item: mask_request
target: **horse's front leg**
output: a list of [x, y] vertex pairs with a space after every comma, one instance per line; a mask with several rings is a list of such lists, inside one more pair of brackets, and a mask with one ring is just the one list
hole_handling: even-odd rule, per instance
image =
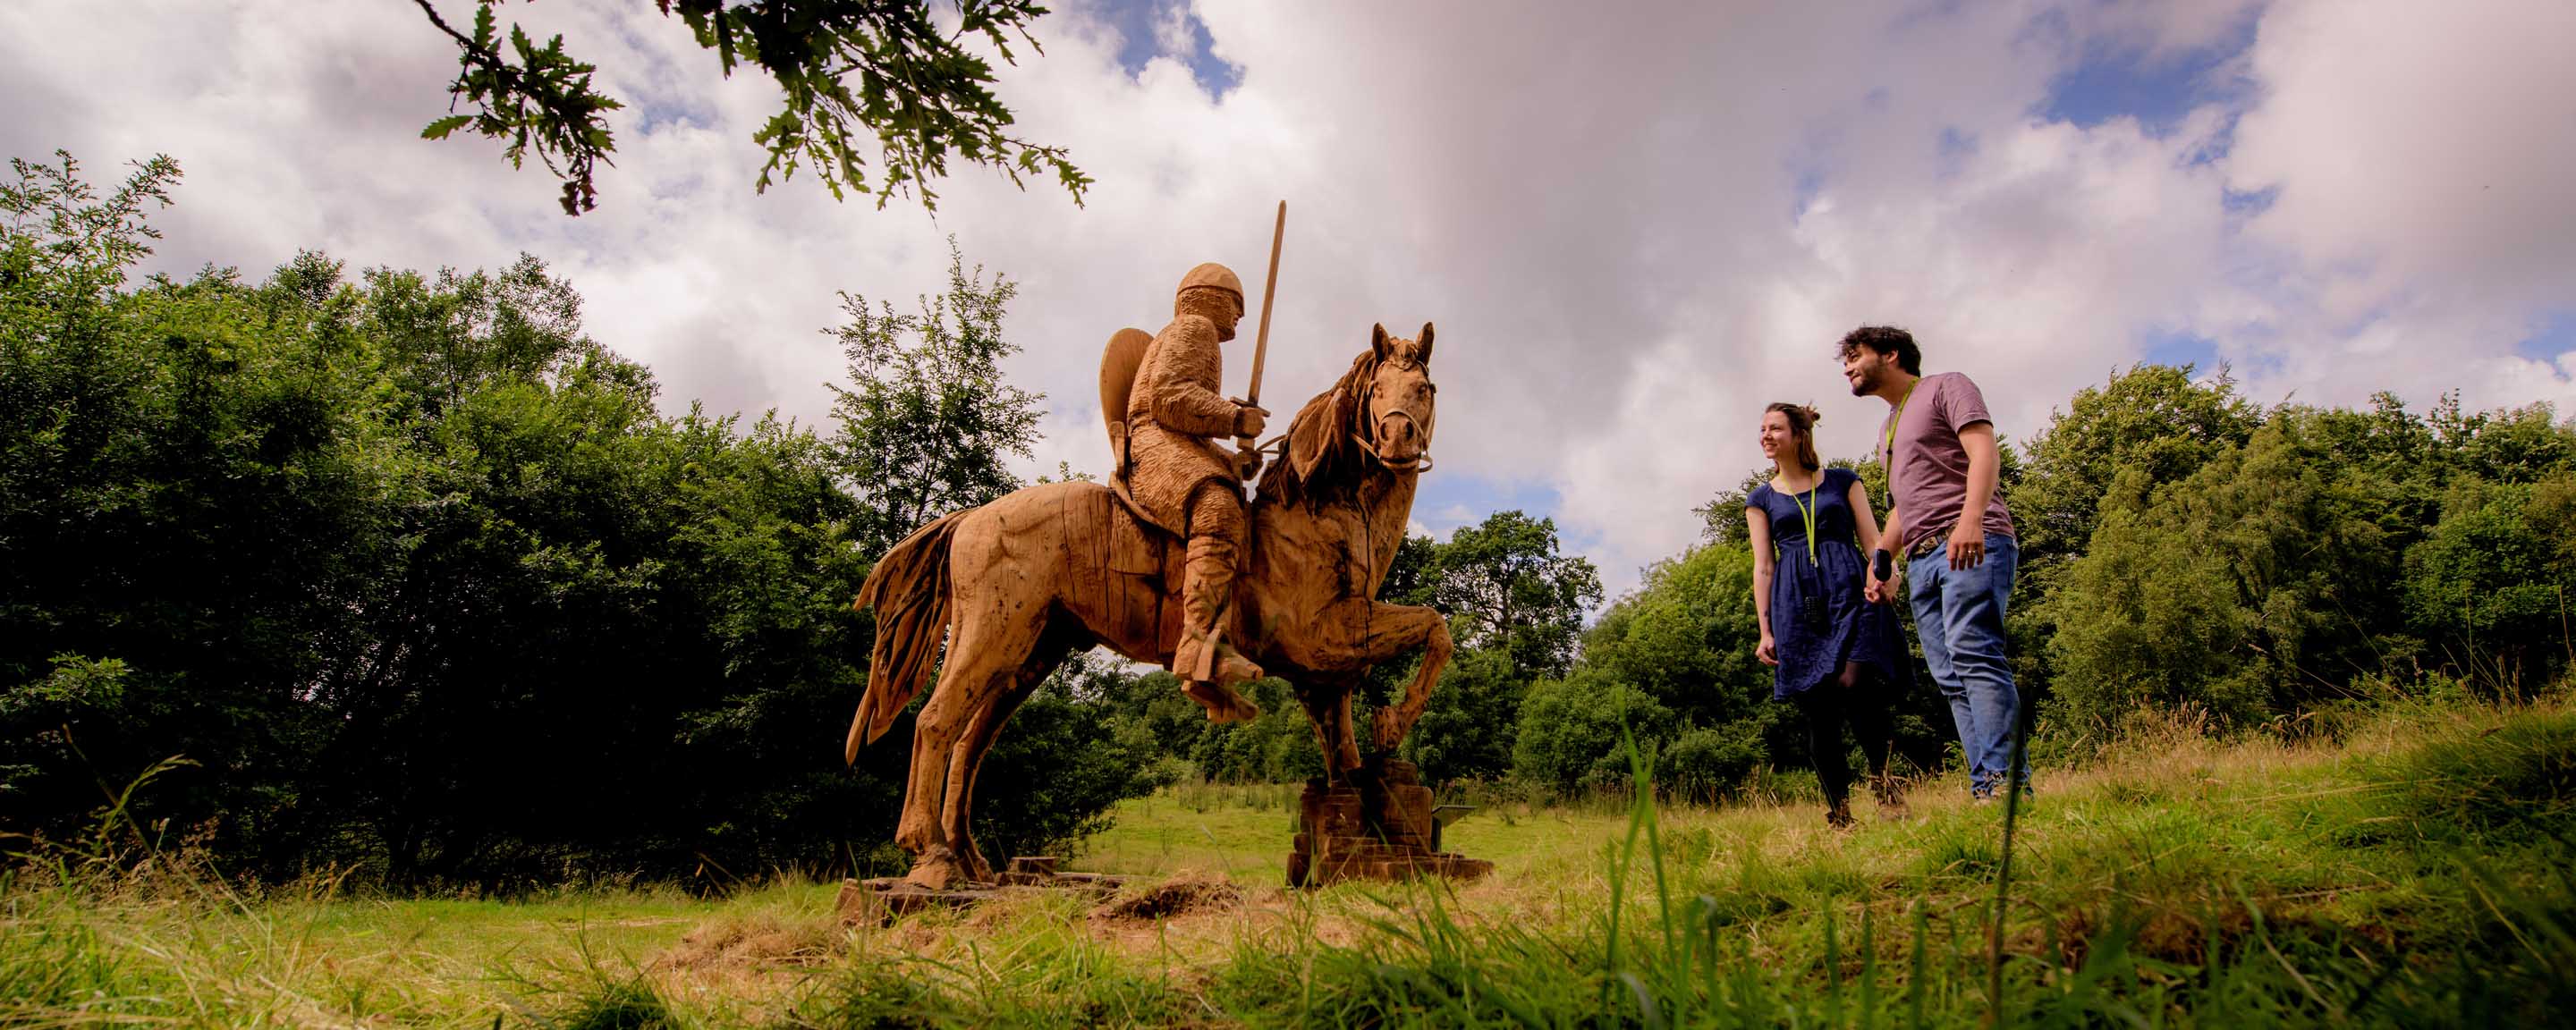
[[[1346, 598], [1327, 607], [1314, 622], [1312, 631], [1299, 641], [1281, 643], [1299, 667], [1358, 676], [1371, 667], [1396, 658], [1418, 647], [1427, 649], [1424, 660], [1401, 702], [1374, 715], [1373, 744], [1382, 752], [1398, 745], [1421, 713], [1453, 648], [1444, 617], [1432, 608], [1383, 604], [1359, 598]], [[1344, 740], [1349, 742], [1352, 728], [1344, 692], [1340, 720]]]
[[[1418, 670], [1407, 686], [1404, 698], [1398, 704], [1380, 708], [1373, 715], [1373, 744], [1379, 752], [1391, 752], [1406, 736], [1425, 710], [1429, 697], [1455, 647], [1444, 618], [1433, 608], [1408, 609], [1429, 614], [1427, 633], [1420, 643], [1425, 650]], [[1380, 606], [1390, 610], [1409, 610], [1401, 606]]]

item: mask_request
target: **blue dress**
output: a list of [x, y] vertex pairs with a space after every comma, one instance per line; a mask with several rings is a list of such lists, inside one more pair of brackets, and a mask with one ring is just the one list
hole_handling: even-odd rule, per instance
[[[1791, 700], [1833, 680], [1847, 661], [1873, 667], [1890, 689], [1903, 689], [1910, 681], [1911, 668], [1891, 605], [1868, 604], [1863, 595], [1866, 563], [1857, 546], [1856, 519], [1847, 497], [1857, 475], [1846, 469], [1826, 469], [1815, 490], [1787, 496], [1764, 483], [1747, 498], [1747, 509], [1766, 513], [1776, 562], [1769, 607], [1778, 665], [1775, 669], [1774, 700]], [[1812, 625], [1803, 615], [1809, 597], [1821, 598], [1822, 625]], [[1805, 527], [1810, 512], [1816, 521], [1815, 552], [1811, 561]]]

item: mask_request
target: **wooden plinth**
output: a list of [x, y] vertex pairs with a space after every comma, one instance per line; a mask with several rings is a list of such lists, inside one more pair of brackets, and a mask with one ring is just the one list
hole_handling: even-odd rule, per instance
[[1115, 894], [1124, 881], [1119, 877], [1098, 874], [1058, 872], [1056, 857], [1013, 857], [993, 883], [972, 883], [950, 890], [932, 890], [916, 886], [901, 878], [845, 879], [836, 901], [836, 910], [844, 923], [871, 922], [885, 924], [897, 917], [933, 907], [964, 908], [1001, 896], [1007, 889], [1032, 888], [1079, 891], [1103, 900]]
[[1288, 863], [1288, 879], [1291, 886], [1316, 887], [1347, 879], [1394, 880], [1430, 875], [1472, 880], [1491, 872], [1491, 862], [1438, 851], [1441, 821], [1435, 818], [1431, 790], [1420, 785], [1415, 765], [1397, 760], [1388, 760], [1362, 768], [1344, 785], [1331, 785], [1321, 779], [1310, 780], [1302, 797], [1299, 828]]

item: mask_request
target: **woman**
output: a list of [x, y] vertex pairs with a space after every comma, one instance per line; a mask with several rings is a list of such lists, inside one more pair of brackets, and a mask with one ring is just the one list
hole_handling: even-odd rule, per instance
[[1903, 816], [1902, 800], [1885, 770], [1892, 736], [1887, 702], [1911, 674], [1892, 609], [1865, 601], [1863, 557], [1877, 547], [1877, 526], [1858, 476], [1848, 470], [1821, 468], [1811, 433], [1819, 414], [1804, 405], [1776, 403], [1765, 409], [1759, 439], [1775, 475], [1746, 498], [1746, 521], [1755, 562], [1754, 589], [1760, 638], [1756, 657], [1775, 668], [1774, 699], [1795, 702], [1806, 715], [1816, 770], [1829, 803], [1828, 824], [1838, 829], [1852, 825], [1848, 797], [1851, 775], [1842, 727], [1849, 722], [1867, 758], [1883, 816]]

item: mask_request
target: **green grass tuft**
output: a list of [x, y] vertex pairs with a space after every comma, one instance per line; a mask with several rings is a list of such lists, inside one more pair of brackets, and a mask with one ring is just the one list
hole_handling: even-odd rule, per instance
[[2518, 840], [2563, 836], [2576, 829], [2576, 708], [2522, 712], [2481, 730], [2455, 729], [2387, 764], [2378, 779], [2393, 792], [2392, 812], [2433, 837], [2455, 837], [2460, 834]]

